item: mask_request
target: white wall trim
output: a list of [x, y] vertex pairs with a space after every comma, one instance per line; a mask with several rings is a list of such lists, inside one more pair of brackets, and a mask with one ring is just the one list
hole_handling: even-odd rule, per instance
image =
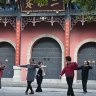
[[16, 49], [16, 45], [15, 42], [11, 41], [10, 39], [2, 38], [1, 40], [0, 38], [0, 42], [6, 42], [10, 44], [15, 48], [13, 49]]

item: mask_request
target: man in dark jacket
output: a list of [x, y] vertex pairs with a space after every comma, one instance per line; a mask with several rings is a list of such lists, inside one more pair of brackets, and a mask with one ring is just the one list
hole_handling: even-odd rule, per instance
[[25, 92], [26, 96], [28, 93], [29, 88], [31, 91], [29, 94], [34, 94], [34, 92], [32, 88], [31, 84], [34, 80], [36, 73], [36, 68], [40, 68], [39, 67], [36, 63], [35, 65], [34, 59], [30, 59], [30, 64], [24, 65], [20, 65], [20, 67], [23, 67], [28, 68], [27, 75], [27, 79], [26, 77], [27, 81], [27, 88]]
[[87, 61], [83, 63], [85, 64], [84, 65], [77, 68], [76, 70], [82, 70], [81, 74], [82, 80], [83, 92], [86, 93], [87, 93], [87, 87], [88, 75], [90, 69], [92, 69], [92, 66], [89, 66], [89, 62]]
[[65, 58], [66, 60], [66, 64], [63, 70], [61, 71], [60, 76], [62, 76], [65, 72], [66, 78], [66, 79], [68, 86], [67, 96], [76, 96], [74, 94], [73, 87], [72, 89], [74, 75], [74, 71], [78, 66], [76, 62], [71, 62], [71, 57], [70, 56], [66, 56]]

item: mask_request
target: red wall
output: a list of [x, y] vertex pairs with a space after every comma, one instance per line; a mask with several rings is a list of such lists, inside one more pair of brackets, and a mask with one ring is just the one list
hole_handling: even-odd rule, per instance
[[[41, 35], [41, 34], [45, 34], [45, 33], [49, 34], [53, 34], [54, 35], [61, 40], [61, 43], [62, 41], [64, 45], [64, 31], [58, 23], [54, 23], [54, 27], [53, 25], [52, 27], [50, 23], [36, 23], [36, 25], [34, 28], [30, 22], [30, 24], [29, 23], [21, 33], [21, 64], [26, 64], [27, 62], [27, 53], [28, 47], [30, 43], [32, 40], [32, 38], [34, 38]], [[73, 59], [74, 55], [75, 49], [81, 41], [85, 40], [86, 39], [91, 38], [95, 39], [96, 37], [96, 23], [90, 23], [86, 24], [83, 26], [82, 27], [81, 23], [79, 23], [75, 26], [74, 26], [70, 33], [70, 53]], [[4, 27], [4, 24], [0, 24], [0, 39], [5, 39], [5, 38], [14, 42], [16, 41], [16, 32], [13, 27], [9, 24], [8, 23], [6, 27]], [[24, 73], [26, 69], [23, 69], [22, 73], [21, 72], [23, 80], [25, 80], [25, 74], [23, 74], [23, 71]]]
[[[55, 23], [54, 26], [50, 26], [52, 25], [49, 23], [39, 22], [41, 23], [36, 23], [36, 25], [34, 28], [31, 23], [27, 25], [23, 31], [22, 30], [21, 37], [21, 43], [22, 41], [21, 46], [21, 64], [26, 64], [27, 62], [27, 53], [28, 47], [34, 37], [40, 36], [42, 34], [52, 34], [54, 35], [61, 40], [61, 43], [62, 41], [64, 45], [64, 31], [58, 23]], [[82, 27], [81, 23], [79, 23], [75, 26], [74, 26], [70, 33], [70, 54], [72, 57], [73, 60], [74, 56], [75, 49], [81, 41], [82, 41], [86, 39], [93, 38], [93, 39], [96, 38], [96, 26], [95, 28], [96, 23], [87, 23], [83, 26]], [[25, 74], [23, 74], [26, 70], [27, 69], [22, 69], [22, 79], [25, 80]]]
[[[41, 23], [36, 23], [36, 27], [35, 25], [33, 28], [32, 23], [28, 24], [25, 28], [21, 33], [21, 64], [26, 64], [27, 62], [27, 53], [30, 42], [31, 44], [32, 39], [36, 37], [41, 35], [42, 34], [50, 34], [55, 35], [64, 45], [64, 31], [61, 26], [57, 23], [54, 23], [54, 27], [53, 25], [52, 27], [50, 23], [39, 22]], [[81, 23], [79, 23], [75, 26], [74, 26], [70, 33], [70, 54], [72, 57], [73, 59], [74, 55], [75, 49], [81, 41], [85, 40], [86, 39], [92, 38], [95, 39], [96, 37], [96, 23], [87, 23], [83, 26], [82, 27]], [[14, 42], [16, 42], [16, 32], [13, 27], [9, 24], [8, 23], [6, 27], [3, 26], [5, 25], [0, 23], [0, 39], [6, 39], [10, 40]], [[22, 74], [22, 79], [25, 80], [25, 74], [23, 72], [27, 71], [25, 70], [27, 69], [23, 69], [21, 74]]]
[[7, 24], [6, 28], [3, 23], [0, 23], [0, 39], [7, 39], [13, 41], [15, 44], [16, 38], [16, 32], [13, 27], [9, 24]]
[[93, 39], [96, 38], [96, 23], [94, 23], [88, 22], [90, 23], [86, 23], [83, 27], [81, 24], [82, 23], [79, 23], [74, 27], [70, 33], [71, 38], [70, 39], [70, 53], [73, 58], [74, 56], [73, 57], [75, 49], [77, 47], [80, 42], [89, 38], [92, 38], [90, 39], [94, 38]]

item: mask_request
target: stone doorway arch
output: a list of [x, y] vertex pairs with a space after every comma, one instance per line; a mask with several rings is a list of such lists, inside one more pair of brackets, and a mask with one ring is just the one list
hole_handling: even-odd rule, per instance
[[14, 72], [13, 67], [15, 63], [15, 50], [13, 46], [13, 45], [8, 42], [4, 41], [1, 41], [0, 44], [0, 62], [4, 63], [6, 66], [5, 70], [4, 68], [3, 78], [13, 78]]
[[[85, 44], [91, 43], [93, 43], [91, 42], [96, 43], [96, 39], [91, 38], [81, 41], [75, 49], [74, 56], [74, 61], [78, 62], [78, 52], [81, 47]], [[95, 80], [91, 78], [90, 80], [94, 81]], [[76, 76], [76, 80], [77, 80], [77, 75]], [[92, 58], [90, 60], [94, 61], [92, 59]], [[81, 77], [78, 78], [79, 80]], [[91, 72], [90, 72], [91, 74], [93, 73]], [[75, 73], [77, 74], [77, 72]], [[94, 76], [94, 78], [95, 78], [95, 77]]]
[[45, 67], [45, 71], [46, 75], [43, 77], [46, 79], [59, 79], [59, 75], [61, 70], [61, 66], [62, 62], [61, 64], [62, 58], [61, 49], [59, 45], [55, 40], [51, 38], [45, 37], [46, 38], [42, 38], [38, 40], [37, 40], [33, 46], [32, 51], [32, 58], [36, 60], [35, 61], [39, 62], [40, 61], [44, 63], [47, 67], [46, 69]]

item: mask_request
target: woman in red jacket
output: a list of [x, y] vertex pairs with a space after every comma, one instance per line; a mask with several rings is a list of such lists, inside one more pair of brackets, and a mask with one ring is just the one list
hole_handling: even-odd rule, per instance
[[65, 58], [66, 60], [66, 64], [63, 70], [61, 71], [60, 75], [61, 77], [64, 73], [66, 77], [66, 79], [68, 86], [67, 96], [76, 96], [74, 94], [73, 87], [72, 89], [74, 75], [74, 71], [78, 66], [76, 62], [71, 62], [71, 57], [70, 56], [66, 56]]
[[5, 65], [0, 62], [0, 90], [1, 88], [1, 78], [3, 74], [3, 71], [5, 67]]

